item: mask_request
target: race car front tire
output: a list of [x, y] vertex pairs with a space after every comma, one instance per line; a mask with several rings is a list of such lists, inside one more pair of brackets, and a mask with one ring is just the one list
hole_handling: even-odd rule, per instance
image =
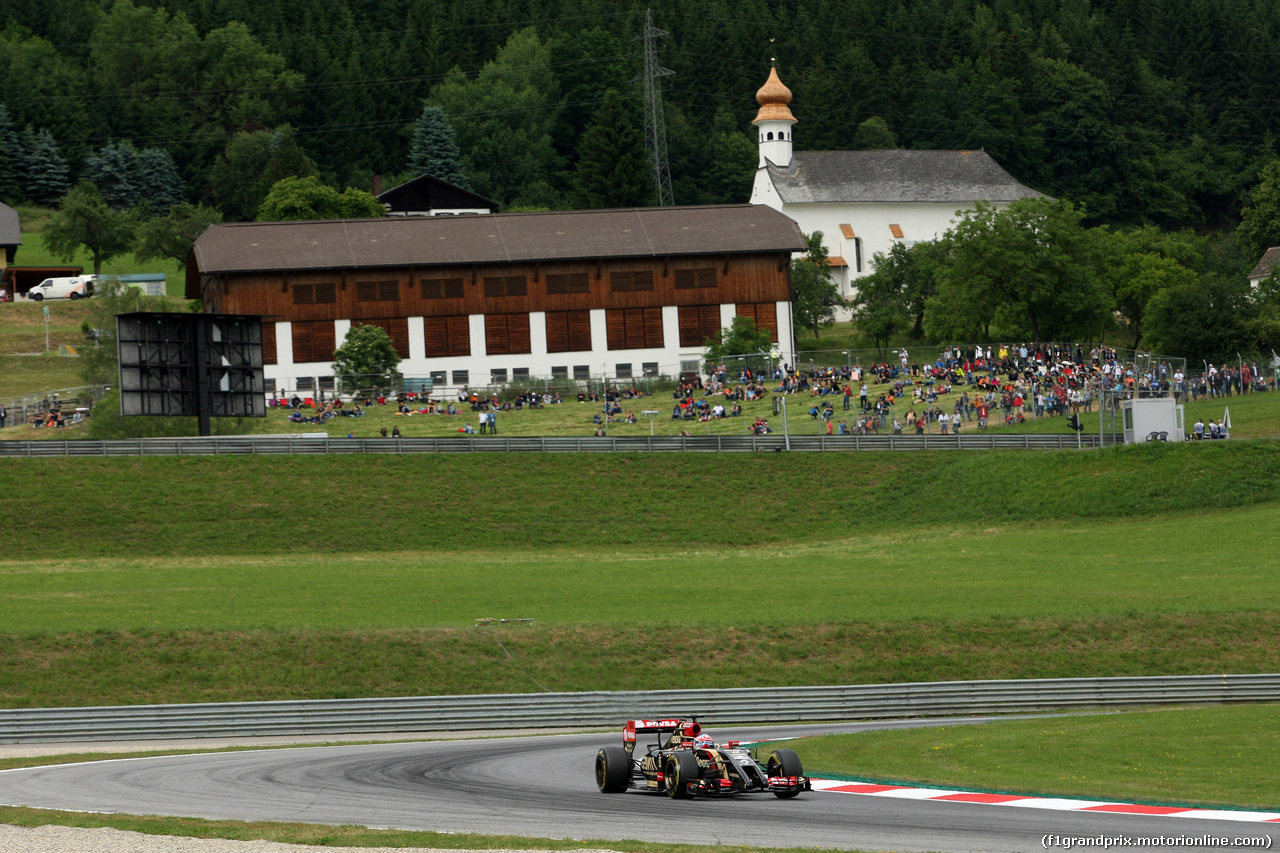
[[625, 792], [630, 784], [631, 772], [630, 759], [623, 747], [605, 746], [598, 751], [595, 763], [595, 778], [600, 791], [604, 793], [616, 793]]
[[681, 799], [693, 797], [688, 788], [688, 783], [699, 778], [699, 773], [697, 761], [692, 752], [672, 752], [668, 755], [664, 767], [664, 780], [668, 796], [674, 799]]
[[[792, 777], [803, 776], [803, 769], [801, 761], [797, 753], [790, 749], [778, 749], [771, 753], [768, 758], [766, 764], [767, 773], [769, 777]], [[799, 795], [800, 790], [789, 790], [787, 791], [775, 791], [775, 796], [782, 799], [794, 798]]]

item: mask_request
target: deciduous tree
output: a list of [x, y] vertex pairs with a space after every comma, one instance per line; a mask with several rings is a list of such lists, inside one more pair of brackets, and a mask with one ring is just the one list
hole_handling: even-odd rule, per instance
[[911, 322], [908, 306], [908, 288], [915, 271], [915, 259], [912, 255], [919, 247], [911, 248], [902, 243], [894, 243], [889, 253], [876, 253], [873, 257], [874, 272], [856, 280], [857, 291], [851, 302], [854, 326], [860, 333], [869, 337], [877, 348], [883, 351], [894, 336], [906, 330]]
[[1255, 347], [1249, 331], [1247, 285], [1237, 281], [1210, 275], [1192, 284], [1180, 284], [1162, 289], [1151, 298], [1146, 310], [1146, 339], [1155, 351], [1186, 357], [1190, 363], [1234, 361], [1237, 353], [1251, 353]]
[[962, 212], [956, 224], [945, 234], [950, 246], [948, 263], [939, 270], [937, 293], [926, 302], [925, 329], [938, 339], [989, 340], [993, 326], [1005, 335], [1045, 342], [1097, 336], [1110, 315], [1111, 296], [1102, 282], [1100, 234], [1082, 227], [1083, 213], [1068, 202], [1040, 197], [1018, 200], [1002, 211], [982, 201], [972, 210]]
[[138, 241], [134, 250], [135, 258], [143, 262], [158, 258], [167, 258], [175, 261], [179, 269], [185, 268], [186, 259], [195, 241], [209, 226], [223, 221], [220, 212], [210, 207], [182, 202], [174, 206], [165, 216], [144, 221], [138, 228]]
[[302, 178], [296, 177], [284, 178], [274, 185], [259, 208], [258, 221], [376, 218], [382, 215], [386, 210], [370, 193], [350, 188], [341, 193], [332, 187], [322, 184], [314, 175]]
[[796, 325], [813, 332], [815, 338], [820, 337], [820, 329], [830, 327], [834, 322], [836, 307], [842, 304], [838, 288], [832, 279], [827, 250], [823, 244], [821, 233], [816, 232], [805, 237], [808, 247], [805, 256], [792, 260], [790, 269], [791, 275], [791, 295], [793, 315]]
[[135, 238], [136, 224], [131, 212], [112, 210], [94, 185], [83, 180], [63, 198], [56, 213], [51, 217], [42, 234], [46, 246], [51, 253], [65, 261], [71, 261], [81, 247], [87, 249], [91, 257], [95, 276], [100, 274], [102, 263], [130, 250]]
[[751, 317], [735, 315], [729, 328], [710, 338], [705, 343], [706, 349], [704, 362], [707, 372], [731, 356], [753, 355], [770, 352], [773, 346], [770, 329], [759, 327]]
[[225, 151], [211, 169], [209, 175], [210, 194], [214, 203], [229, 221], [244, 221], [255, 219], [260, 204], [275, 183], [286, 177], [304, 177], [316, 174], [316, 166], [296, 142], [291, 128], [284, 126], [274, 130], [239, 133], [229, 142]]
[[444, 109], [456, 132], [465, 171], [477, 191], [505, 205], [536, 203], [546, 198], [548, 181], [560, 171], [560, 159], [553, 144], [552, 129], [556, 126], [559, 100], [556, 81], [550, 69], [550, 50], [532, 27], [513, 33], [491, 62], [485, 63], [475, 77], [470, 77], [460, 68], [451, 69], [446, 79], [432, 90], [432, 100]]
[[396, 369], [401, 360], [390, 337], [385, 330], [377, 326], [353, 324], [341, 346], [334, 352], [333, 369], [343, 391], [349, 392], [390, 388], [400, 379]]
[[1274, 160], [1263, 169], [1259, 177], [1259, 181], [1250, 194], [1248, 203], [1242, 212], [1241, 221], [1236, 233], [1236, 239], [1242, 250], [1256, 261], [1269, 247], [1280, 245], [1280, 160]]

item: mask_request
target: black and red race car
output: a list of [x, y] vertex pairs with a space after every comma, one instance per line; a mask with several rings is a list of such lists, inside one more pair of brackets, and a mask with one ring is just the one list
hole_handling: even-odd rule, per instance
[[[606, 746], [599, 749], [595, 762], [596, 783], [602, 793], [620, 793], [633, 789], [667, 795], [679, 799], [700, 795], [723, 796], [744, 793], [772, 792], [777, 798], [790, 799], [811, 788], [810, 779], [805, 776], [799, 756], [791, 749], [774, 749], [764, 761], [759, 760], [754, 750], [740, 746], [738, 740], [716, 745], [696, 720], [663, 719], [657, 721], [629, 720], [624, 727], [622, 747]], [[635, 758], [637, 735], [651, 733], [659, 735], [659, 743], [648, 744], [643, 757]]]

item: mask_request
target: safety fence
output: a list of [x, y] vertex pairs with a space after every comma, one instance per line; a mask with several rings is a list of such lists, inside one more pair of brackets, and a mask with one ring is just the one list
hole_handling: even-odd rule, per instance
[[407, 698], [0, 710], [0, 743], [310, 735], [575, 727], [619, 727], [626, 719], [694, 716], [709, 725], [992, 714], [1280, 701], [1280, 674], [1157, 677], [1045, 679], [838, 686], [445, 696]]
[[960, 450], [1054, 450], [1099, 447], [1100, 440], [1097, 434], [1014, 434], [976, 433], [960, 435], [894, 435], [804, 436], [773, 434], [758, 436], [539, 437], [477, 436], [406, 438], [247, 437], [157, 438], [98, 441], [88, 440], [0, 441], [0, 458], [221, 455], [438, 454], [452, 453], [513, 452], [567, 453], [591, 452], [608, 453], [689, 452], [732, 453], [797, 451], [816, 452]]

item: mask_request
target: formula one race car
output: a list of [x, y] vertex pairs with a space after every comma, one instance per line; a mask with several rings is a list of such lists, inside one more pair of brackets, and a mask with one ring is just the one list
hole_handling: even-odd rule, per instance
[[[659, 721], [633, 720], [625, 724], [622, 747], [605, 746], [598, 751], [595, 762], [596, 783], [602, 793], [619, 793], [632, 789], [665, 794], [677, 800], [699, 795], [721, 796], [742, 793], [771, 792], [778, 798], [790, 799], [811, 788], [810, 779], [804, 776], [800, 759], [792, 749], [775, 749], [763, 763], [751, 749], [740, 747], [738, 740], [716, 745], [710, 736], [703, 734], [697, 720], [664, 719]], [[638, 734], [668, 735], [664, 741], [648, 745], [645, 753], [639, 760], [634, 757]]]

